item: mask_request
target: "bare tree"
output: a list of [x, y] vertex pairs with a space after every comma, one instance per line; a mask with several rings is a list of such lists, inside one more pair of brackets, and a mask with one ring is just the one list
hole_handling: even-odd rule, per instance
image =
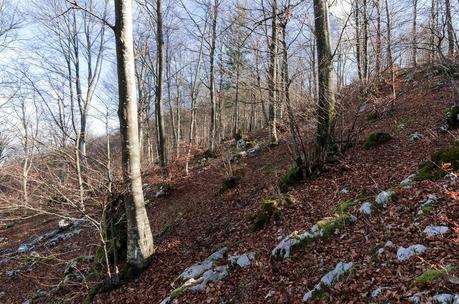
[[333, 80], [333, 61], [330, 42], [328, 14], [328, 6], [325, 0], [314, 0], [315, 33], [317, 44], [318, 68], [318, 97], [317, 114], [318, 118], [317, 135], [317, 147], [319, 159], [323, 161], [326, 159], [328, 151], [332, 142], [332, 129], [335, 112], [335, 96]]
[[164, 60], [165, 59], [164, 52], [163, 18], [162, 0], [156, 0], [156, 23], [157, 27], [156, 40], [157, 51], [156, 56], [157, 56], [156, 91], [156, 97], [155, 108], [158, 137], [158, 150], [161, 172], [162, 176], [168, 176], [166, 148], [166, 142], [164, 126], [163, 103], [163, 82]]
[[140, 166], [140, 152], [138, 130], [138, 116], [136, 95], [135, 74], [135, 69], [133, 47], [132, 14], [132, 0], [115, 0], [115, 14], [116, 18], [115, 31], [118, 75], [119, 106], [118, 113], [120, 123], [120, 132], [122, 139], [122, 159], [123, 177], [126, 187], [125, 198], [127, 225], [127, 261], [132, 267], [140, 269], [146, 267], [149, 259], [154, 252], [153, 238], [145, 207]]
[[269, 51], [270, 60], [269, 63], [268, 92], [269, 90], [269, 109], [270, 131], [270, 139], [271, 145], [278, 145], [277, 125], [277, 114], [276, 110], [277, 96], [277, 88], [276, 84], [277, 80], [277, 64], [278, 42], [278, 5], [277, 0], [272, 0], [272, 12], [271, 16], [272, 20], [271, 27], [271, 37]]

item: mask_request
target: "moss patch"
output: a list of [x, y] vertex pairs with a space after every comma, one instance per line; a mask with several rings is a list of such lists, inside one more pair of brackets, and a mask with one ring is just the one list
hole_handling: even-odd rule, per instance
[[449, 108], [446, 113], [445, 115], [447, 128], [449, 130], [453, 130], [459, 128], [459, 106], [454, 106], [450, 108]]
[[241, 130], [237, 130], [239, 131], [235, 134], [235, 137], [234, 137], [237, 142], [238, 140], [246, 138], [246, 137], [245, 133]]
[[447, 164], [448, 167], [456, 171], [459, 170], [459, 145], [454, 145], [449, 147], [437, 150], [431, 156], [431, 161], [425, 162], [420, 165], [416, 174], [415, 180], [419, 181], [426, 180], [437, 180], [443, 177], [447, 174], [447, 171], [443, 169], [443, 166]]
[[346, 213], [349, 209], [350, 207], [355, 205], [359, 203], [358, 202], [357, 200], [350, 199], [352, 200], [348, 200], [342, 203], [335, 208], [335, 211], [340, 214]]
[[234, 188], [238, 185], [240, 178], [241, 177], [233, 176], [224, 180], [218, 194], [222, 194], [229, 190]]
[[273, 220], [275, 221], [280, 219], [281, 214], [281, 210], [278, 201], [266, 199], [262, 202], [262, 206], [260, 211], [257, 213], [254, 224], [253, 229], [254, 231], [262, 229]]
[[317, 226], [323, 231], [323, 237], [327, 237], [331, 235], [337, 230], [342, 228], [347, 224], [352, 222], [352, 220], [350, 216], [345, 214], [342, 214], [335, 217], [328, 217], [321, 220], [317, 222]]
[[450, 266], [445, 267], [447, 268], [441, 269], [431, 269], [433, 268], [428, 269], [422, 273], [422, 274], [415, 278], [415, 283], [418, 284], [428, 284], [433, 282], [441, 278], [446, 274], [454, 270], [454, 267]]
[[369, 134], [364, 144], [365, 149], [369, 149], [374, 148], [387, 142], [392, 138], [389, 133], [375, 132], [377, 133], [373, 133]]
[[187, 284], [185, 284], [176, 289], [171, 292], [170, 297], [171, 299], [175, 299], [179, 297], [185, 293], [189, 288], [190, 290], [191, 285]]
[[289, 169], [286, 175], [283, 176], [280, 182], [279, 187], [280, 192], [284, 193], [287, 192], [290, 186], [304, 179], [304, 174], [302, 168], [298, 167], [294, 167], [290, 169]]

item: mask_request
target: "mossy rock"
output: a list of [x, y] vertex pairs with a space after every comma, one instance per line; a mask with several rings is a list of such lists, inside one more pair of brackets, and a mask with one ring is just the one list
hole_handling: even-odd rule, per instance
[[342, 228], [347, 224], [352, 223], [352, 218], [348, 215], [346, 214], [342, 214], [335, 217], [328, 217], [321, 220], [317, 222], [317, 226], [323, 231], [323, 237], [327, 237], [331, 235], [337, 230]]
[[335, 208], [335, 210], [338, 214], [342, 214], [346, 213], [349, 209], [351, 207], [359, 203], [359, 201], [351, 199], [352, 200], [348, 200], [342, 203]]
[[454, 270], [454, 267], [450, 266], [448, 266], [443, 269], [436, 269], [430, 268], [425, 271], [420, 275], [415, 278], [415, 284], [424, 285], [432, 283], [443, 277], [446, 274]]
[[448, 109], [445, 115], [447, 128], [449, 130], [453, 130], [459, 128], [459, 106], [457, 105]]
[[296, 166], [288, 170], [288, 172], [282, 178], [279, 185], [279, 189], [281, 193], [285, 193], [288, 191], [289, 187], [298, 182], [304, 180], [304, 170], [300, 167]]
[[374, 133], [369, 134], [364, 144], [365, 149], [369, 149], [374, 148], [378, 146], [388, 142], [392, 138], [390, 134], [386, 133], [378, 132]]
[[255, 231], [262, 229], [268, 224], [272, 221], [276, 221], [280, 219], [281, 215], [281, 210], [279, 205], [279, 201], [267, 199], [262, 202], [262, 206], [260, 211], [257, 213], [254, 224], [253, 229]]
[[236, 176], [232, 176], [224, 180], [218, 194], [222, 194], [226, 192], [231, 189], [235, 188], [238, 184], [240, 180], [240, 177]]
[[444, 164], [449, 164], [448, 167], [456, 171], [459, 170], [459, 145], [455, 145], [435, 151], [431, 156], [431, 161], [425, 162], [421, 164], [418, 168], [415, 179], [416, 181], [429, 180], [437, 180], [443, 177], [449, 172], [443, 169]]

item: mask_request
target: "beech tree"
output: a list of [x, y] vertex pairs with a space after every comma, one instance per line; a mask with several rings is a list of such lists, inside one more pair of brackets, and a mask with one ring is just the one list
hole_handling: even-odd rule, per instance
[[317, 131], [317, 154], [320, 160], [325, 160], [333, 138], [333, 121], [335, 114], [335, 95], [333, 79], [333, 61], [330, 40], [328, 14], [328, 3], [324, 0], [314, 0], [315, 33], [317, 46], [318, 68], [318, 92], [317, 115], [318, 122]]
[[122, 160], [123, 178], [126, 189], [124, 197], [126, 209], [127, 227], [127, 260], [130, 265], [136, 268], [141, 269], [147, 265], [149, 259], [154, 252], [153, 238], [149, 222], [146, 211], [142, 185], [140, 151], [138, 129], [138, 115], [136, 95], [133, 35], [132, 24], [132, 0], [115, 0], [115, 15], [116, 21], [114, 31], [115, 31], [118, 84], [119, 104], [118, 113], [120, 124], [120, 131], [122, 142]]

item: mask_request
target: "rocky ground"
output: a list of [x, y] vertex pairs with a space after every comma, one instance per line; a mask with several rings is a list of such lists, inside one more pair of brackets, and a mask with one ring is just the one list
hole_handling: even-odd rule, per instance
[[[236, 151], [233, 168], [238, 179], [235, 187], [219, 193], [226, 177], [221, 158], [196, 159], [191, 176], [177, 176], [169, 182], [175, 188], [169, 196], [155, 198], [159, 189], [147, 190], [150, 202], [148, 211], [156, 239], [156, 251], [150, 266], [138, 279], [112, 292], [96, 296], [96, 303], [301, 303], [305, 301], [312, 303], [430, 303], [434, 301], [445, 303], [459, 302], [459, 215], [458, 179], [452, 175], [436, 181], [415, 181], [408, 177], [437, 149], [451, 145], [458, 136], [458, 132], [440, 132], [445, 110], [452, 106], [450, 88], [434, 81], [408, 80], [401, 84], [395, 112], [390, 112], [387, 99], [384, 95], [370, 107], [365, 107], [358, 123], [361, 142], [372, 132], [387, 132], [393, 137], [388, 142], [371, 149], [365, 149], [361, 143], [354, 146], [339, 163], [333, 165], [313, 180], [298, 183], [290, 187], [287, 193], [279, 193], [279, 182], [293, 164], [286, 141], [276, 147], [268, 147], [264, 132], [250, 136], [256, 140], [254, 147], [237, 149], [233, 141], [224, 149]], [[54, 219], [38, 228], [37, 219], [1, 229], [7, 239], [2, 242], [0, 286], [0, 302], [15, 303], [35, 298], [34, 303], [45, 302], [53, 298], [52, 288], [63, 288], [68, 292], [67, 301], [77, 303], [92, 286], [83, 282], [71, 285], [64, 281], [67, 275], [79, 273], [72, 270], [65, 275], [65, 270], [73, 258], [94, 255], [96, 245], [82, 223], [80, 234], [61, 241], [57, 246], [48, 248], [45, 241], [25, 252], [17, 252], [21, 244], [31, 244], [30, 229], [35, 228], [33, 235], [41, 235], [58, 227]], [[274, 201], [279, 212], [260, 227], [253, 229], [259, 213], [267, 199]], [[33, 256], [53, 257], [53, 260], [41, 261], [30, 271], [21, 266]], [[162, 182], [152, 175], [144, 181], [150, 185]], [[79, 227], [68, 227], [61, 231], [73, 231]], [[371, 117], [374, 109], [378, 110], [378, 118]], [[12, 276], [6, 272], [23, 269]], [[81, 268], [91, 264], [83, 259]]]

